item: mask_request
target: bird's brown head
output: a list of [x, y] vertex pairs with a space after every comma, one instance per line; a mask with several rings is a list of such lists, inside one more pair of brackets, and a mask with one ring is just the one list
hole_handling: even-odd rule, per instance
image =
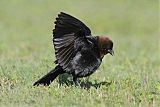
[[114, 54], [113, 47], [113, 43], [108, 37], [104, 36], [98, 36], [98, 47], [100, 51], [100, 57], [103, 58], [104, 56], [105, 55], [109, 53], [110, 54], [113, 56]]

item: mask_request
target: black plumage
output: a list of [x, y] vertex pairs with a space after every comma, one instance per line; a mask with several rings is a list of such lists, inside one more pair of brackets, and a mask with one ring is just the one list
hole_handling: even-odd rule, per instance
[[100, 65], [102, 61], [103, 56], [107, 54], [108, 53], [113, 54], [112, 47], [113, 47], [113, 43], [108, 37], [102, 36], [91, 36], [91, 31], [84, 23], [72, 16], [65, 13], [61, 12], [56, 19], [55, 24], [55, 29], [53, 29], [53, 43], [55, 50], [56, 61], [55, 62], [57, 65], [54, 70], [51, 71], [36, 82], [35, 81], [34, 85], [44, 84], [42, 85], [49, 85], [59, 74], [68, 73], [72, 75], [73, 76], [73, 80], [76, 81], [78, 77], [79, 78], [88, 76], [95, 72]]

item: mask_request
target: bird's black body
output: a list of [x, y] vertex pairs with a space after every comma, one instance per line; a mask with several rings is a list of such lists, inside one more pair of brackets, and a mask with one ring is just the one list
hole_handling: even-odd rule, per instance
[[[92, 46], [88, 44], [90, 43], [86, 43], [84, 42], [83, 44], [83, 40], [77, 40], [81, 43], [74, 43], [76, 44], [80, 44], [80, 46], [76, 46], [76, 49], [78, 49], [78, 53], [77, 51], [76, 54], [71, 61], [71, 73], [72, 73], [74, 77], [85, 77], [90, 75], [91, 74], [100, 66], [101, 62], [101, 61], [98, 51], [96, 51], [97, 47], [95, 50], [95, 46]], [[91, 42], [91, 43], [95, 44], [92, 42]]]
[[35, 83], [34, 85], [44, 84], [45, 85], [49, 85], [59, 74], [68, 73], [73, 75], [73, 79], [75, 82], [77, 78], [85, 77], [90, 75], [97, 70], [97, 69], [100, 65], [102, 61], [101, 55], [100, 54], [100, 50], [98, 46], [98, 37], [95, 37], [91, 36], [91, 32], [89, 28], [83, 23], [77, 19], [65, 13], [63, 13], [61, 12], [56, 19], [55, 25], [55, 29], [53, 31], [53, 42], [55, 50], [56, 61], [55, 62], [57, 65], [54, 70], [51, 71], [46, 75], [36, 82]]

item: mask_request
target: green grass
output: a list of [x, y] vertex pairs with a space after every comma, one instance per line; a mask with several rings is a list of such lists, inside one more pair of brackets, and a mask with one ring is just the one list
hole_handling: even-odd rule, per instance
[[[0, 107], [54, 107], [71, 107], [115, 107], [113, 106], [122, 107], [145, 107], [149, 106], [160, 107], [160, 40], [158, 29], [159, 25], [159, 19], [158, 0], [86, 0], [82, 2], [81, 0], [28, 0], [1, 0], [0, 3]], [[63, 11], [73, 15], [85, 22], [92, 30], [92, 35], [108, 35], [114, 42], [115, 57], [108, 55], [104, 57], [102, 65], [99, 70], [90, 77], [89, 81], [93, 84], [97, 84], [101, 82], [107, 82], [109, 83], [98, 87], [92, 86], [88, 89], [84, 89], [80, 87], [62, 85], [60, 86], [57, 79], [48, 87], [34, 87], [32, 86], [35, 81], [55, 67], [54, 60], [54, 50], [52, 44], [52, 30], [54, 26], [53, 21], [54, 23], [55, 18], [60, 11]]]

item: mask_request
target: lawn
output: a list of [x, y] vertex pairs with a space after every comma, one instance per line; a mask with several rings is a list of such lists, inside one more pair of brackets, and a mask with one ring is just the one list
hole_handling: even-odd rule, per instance
[[[0, 3], [0, 107], [77, 107], [153, 107], [160, 107], [160, 49], [159, 14], [159, 0], [87, 0], [83, 1], [79, 0], [12, 0], [1, 0]], [[92, 35], [107, 35], [113, 40], [114, 46], [115, 56], [113, 57], [109, 55], [105, 56], [102, 64], [95, 74], [90, 76], [88, 83], [85, 78], [81, 80], [89, 87], [87, 88], [73, 86], [75, 85], [59, 84], [58, 78], [48, 87], [41, 86], [37, 87], [33, 87], [33, 83], [56, 66], [54, 63], [55, 57], [52, 42], [52, 30], [54, 27], [55, 18], [60, 11], [68, 13], [82, 20], [92, 31]]]

